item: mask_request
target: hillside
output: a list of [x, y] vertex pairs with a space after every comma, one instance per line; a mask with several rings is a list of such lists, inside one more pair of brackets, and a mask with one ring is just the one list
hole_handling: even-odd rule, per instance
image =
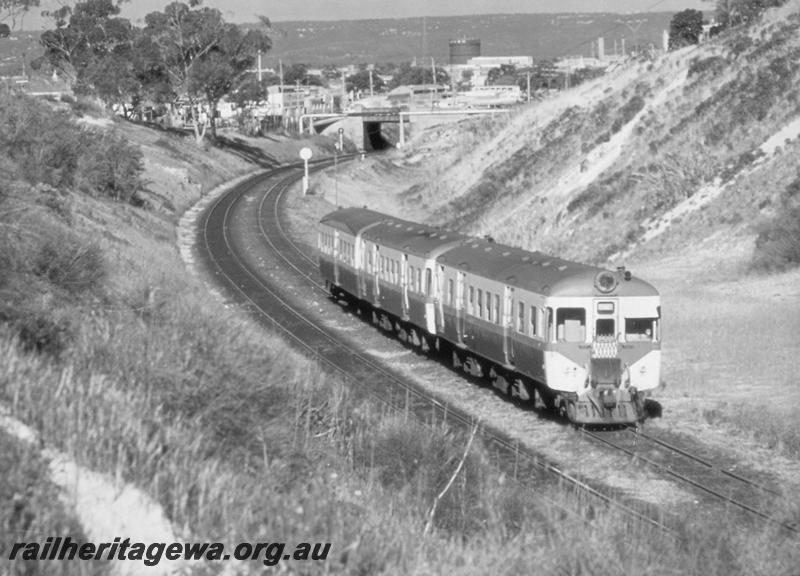
[[634, 46], [661, 45], [662, 31], [668, 29], [673, 14], [669, 12], [628, 14], [598, 13], [586, 14], [495, 14], [418, 18], [338, 21], [299, 21], [275, 23], [274, 43], [264, 62], [277, 67], [278, 61], [344, 65], [373, 62], [409, 62], [415, 59], [429, 63], [428, 59], [433, 56], [439, 65], [449, 62], [449, 40], [459, 38], [477, 38], [481, 40], [481, 56], [531, 56], [536, 60], [578, 55], [591, 56], [595, 39], [601, 36], [605, 38], [606, 53], [612, 54], [615, 46], [621, 52], [624, 39], [628, 53]]
[[769, 12], [749, 29], [734, 29], [701, 46], [676, 51], [651, 62], [630, 64], [601, 78], [505, 115], [441, 126], [416, 133], [405, 149], [348, 170], [338, 181], [340, 203], [388, 207], [409, 218], [450, 227], [476, 235], [490, 234], [498, 241], [611, 267], [624, 264], [656, 285], [664, 297], [664, 379], [668, 386], [657, 395], [665, 402], [663, 425], [708, 428], [711, 423], [724, 443], [725, 430], [754, 435], [761, 443], [797, 456], [800, 434], [791, 408], [800, 398], [791, 380], [793, 359], [799, 354], [800, 273], [790, 263], [798, 264], [798, 192], [800, 180], [800, 57], [800, 3], [796, 0]]

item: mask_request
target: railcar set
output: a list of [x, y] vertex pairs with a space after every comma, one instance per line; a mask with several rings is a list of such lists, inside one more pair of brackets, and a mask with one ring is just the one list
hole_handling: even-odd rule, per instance
[[644, 419], [644, 398], [660, 384], [660, 297], [654, 287], [621, 268], [614, 271], [593, 267], [506, 245], [403, 220], [364, 208], [336, 209], [320, 220], [318, 238], [320, 271], [333, 297], [344, 299], [372, 315], [372, 320], [410, 344], [445, 354], [453, 366], [478, 377], [487, 377], [500, 392], [530, 402], [537, 396], [548, 407], [558, 411], [575, 424], [630, 424]]

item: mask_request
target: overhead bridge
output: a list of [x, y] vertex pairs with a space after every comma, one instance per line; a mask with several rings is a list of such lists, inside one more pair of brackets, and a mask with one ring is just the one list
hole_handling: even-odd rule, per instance
[[[425, 126], [448, 121], [457, 121], [472, 115], [494, 114], [498, 110], [431, 110], [409, 111], [394, 107], [389, 108], [372, 108], [353, 112], [334, 114], [307, 114], [300, 117], [301, 130], [311, 134], [321, 134], [336, 123], [349, 126], [344, 129], [349, 138], [361, 146], [364, 151], [379, 150], [394, 146], [401, 147], [405, 145], [406, 132], [414, 117], [414, 123], [420, 123]], [[397, 129], [390, 127], [384, 131], [384, 124], [397, 125]]]

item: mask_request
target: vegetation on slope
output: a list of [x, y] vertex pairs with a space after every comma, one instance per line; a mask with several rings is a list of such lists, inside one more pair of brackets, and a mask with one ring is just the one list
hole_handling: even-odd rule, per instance
[[[752, 573], [766, 566], [794, 566], [798, 560], [796, 547], [771, 530], [746, 536], [688, 527], [686, 540], [665, 543], [663, 536], [561, 489], [539, 486], [532, 495], [496, 469], [488, 452], [476, 440], [466, 457], [462, 471], [438, 502], [429, 530], [432, 506], [457, 469], [468, 441], [464, 434], [411, 422], [346, 388], [240, 314], [225, 309], [184, 273], [173, 247], [175, 206], [200, 197], [192, 182], [226, 178], [249, 169], [241, 160], [187, 146], [180, 137], [123, 125], [127, 139], [142, 141], [143, 165], [153, 166], [169, 155], [171, 164], [147, 177], [163, 186], [129, 196], [148, 200], [135, 206], [75, 172], [75, 167], [100, 165], [103, 152], [84, 142], [74, 160], [66, 153], [41, 153], [55, 139], [47, 126], [57, 126], [59, 137], [81, 139], [84, 131], [67, 118], [27, 100], [24, 105], [41, 116], [41, 140], [26, 148], [44, 161], [35, 171], [22, 170], [30, 156], [22, 154], [6, 159], [0, 204], [0, 247], [4, 301], [10, 301], [0, 328], [0, 399], [13, 413], [38, 430], [44, 443], [68, 453], [83, 465], [140, 487], [161, 505], [183, 539], [218, 541], [330, 541], [334, 546], [327, 562], [300, 566], [309, 573], [400, 574], [416, 573], [517, 574], [536, 566], [542, 573], [589, 572], [595, 574]], [[26, 512], [41, 532], [78, 534], [73, 522], [61, 520], [54, 500], [27, 499]], [[26, 487], [26, 464], [20, 459], [1, 475], [19, 491]], [[15, 523], [13, 508], [0, 508], [0, 526]], [[80, 564], [58, 565], [68, 573], [82, 573]], [[205, 565], [199, 572], [217, 573], [225, 566]], [[11, 570], [26, 574], [30, 565], [18, 563]], [[124, 182], [131, 185], [140, 173], [135, 169]], [[241, 567], [261, 574], [262, 564]], [[0, 100], [0, 108], [13, 109], [14, 102]], [[48, 489], [40, 469], [41, 490]]]

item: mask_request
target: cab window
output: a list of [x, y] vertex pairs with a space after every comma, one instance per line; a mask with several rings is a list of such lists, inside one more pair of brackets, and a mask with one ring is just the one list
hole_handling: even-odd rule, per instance
[[586, 338], [586, 310], [583, 308], [559, 308], [556, 314], [557, 340], [565, 342], [584, 342]]
[[615, 337], [615, 322], [613, 318], [602, 318], [596, 320], [596, 328], [595, 333], [596, 337], [604, 338]]
[[625, 328], [626, 340], [630, 342], [643, 341], [656, 341], [657, 318], [625, 318]]

